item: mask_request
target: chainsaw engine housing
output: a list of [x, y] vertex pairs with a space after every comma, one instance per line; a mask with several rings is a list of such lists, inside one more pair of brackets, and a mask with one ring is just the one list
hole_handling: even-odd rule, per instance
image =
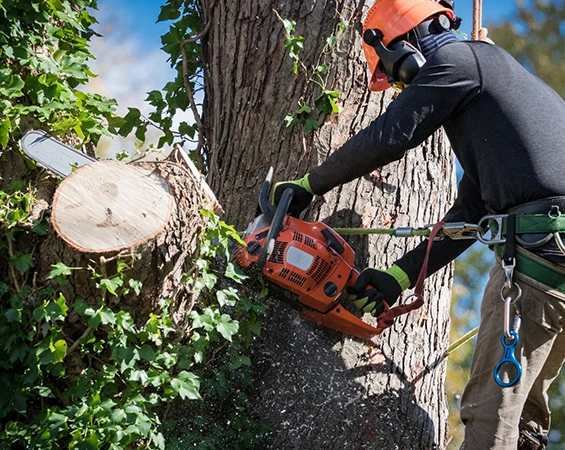
[[286, 215], [278, 236], [271, 249], [265, 249], [269, 226], [262, 228], [266, 221], [260, 215], [248, 230], [244, 240], [248, 245], [237, 252], [234, 262], [242, 267], [249, 267], [258, 263], [262, 252], [268, 250], [269, 255], [262, 269], [263, 278], [297, 295], [300, 303], [319, 312], [326, 312], [337, 303], [341, 293], [350, 282], [355, 256], [350, 246], [330, 228], [321, 222], [306, 222]]

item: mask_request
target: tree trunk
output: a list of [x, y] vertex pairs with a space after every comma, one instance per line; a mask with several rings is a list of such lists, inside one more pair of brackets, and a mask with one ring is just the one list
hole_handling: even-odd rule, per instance
[[[275, 167], [275, 181], [301, 177], [386, 109], [392, 93], [370, 94], [367, 88], [368, 75], [361, 48], [361, 25], [370, 4], [345, 0], [336, 2], [304, 1], [270, 2], [261, 0], [203, 2], [203, 19], [209, 27], [204, 44], [206, 91], [204, 118], [211, 160], [209, 182], [226, 210], [226, 220], [242, 230], [255, 215], [259, 189], [269, 166]], [[253, 353], [257, 378], [254, 410], [257, 417], [274, 425], [270, 449], [443, 449], [446, 444], [446, 403], [443, 388], [445, 370], [442, 355], [448, 344], [451, 270], [446, 269], [427, 280], [425, 307], [399, 319], [393, 327], [370, 341], [360, 341], [297, 319], [297, 313], [281, 302], [270, 309]], [[409, 152], [404, 159], [334, 190], [312, 205], [305, 218], [321, 220], [333, 227], [383, 227], [420, 226], [438, 221], [454, 198], [455, 179], [452, 161], [444, 133], [440, 131], [418, 148]], [[325, 61], [329, 66], [327, 89], [340, 91], [342, 112], [337, 116], [318, 115], [319, 130], [306, 136], [296, 127], [290, 130], [283, 128], [284, 116], [297, 110], [302, 100], [311, 106], [321, 90], [292, 71], [292, 60], [284, 51], [285, 31], [279, 17], [296, 21], [296, 34], [304, 36], [303, 56], [311, 68], [340, 18], [350, 21], [335, 50]], [[357, 267], [387, 267], [417, 242], [394, 237], [346, 237], [356, 252]]]

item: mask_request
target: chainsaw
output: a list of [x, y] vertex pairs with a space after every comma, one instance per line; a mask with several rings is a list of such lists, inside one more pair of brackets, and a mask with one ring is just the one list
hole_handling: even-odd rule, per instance
[[268, 286], [283, 300], [288, 302], [299, 311], [300, 317], [329, 328], [363, 339], [369, 339], [379, 334], [390, 325], [386, 324], [381, 325], [380, 320], [388, 311], [388, 306], [382, 315], [377, 318], [377, 327], [372, 326], [347, 310], [341, 303], [344, 291], [354, 286], [359, 274], [354, 265], [355, 253], [345, 240], [331, 228], [321, 222], [307, 222], [286, 214], [294, 192], [290, 189], [286, 189], [276, 207], [268, 201], [273, 171], [271, 167], [261, 190], [259, 201], [261, 213], [248, 227], [243, 237], [246, 246], [238, 246], [233, 253], [232, 261], [244, 269], [252, 268], [262, 275]]

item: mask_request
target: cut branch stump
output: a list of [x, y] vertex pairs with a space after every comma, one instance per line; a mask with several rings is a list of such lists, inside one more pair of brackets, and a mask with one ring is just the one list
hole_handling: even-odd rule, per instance
[[126, 283], [131, 279], [140, 281], [143, 287], [139, 295], [132, 291], [120, 299], [119, 308], [131, 313], [136, 323], [141, 324], [147, 320], [149, 313], [158, 309], [160, 299], [171, 299], [170, 311], [176, 326], [182, 329], [191, 295], [181, 281], [182, 274], [189, 270], [199, 250], [200, 237], [206, 221], [199, 211], [205, 207], [221, 213], [221, 208], [200, 173], [180, 149], [175, 149], [166, 160], [129, 164], [112, 160], [98, 161], [81, 167], [61, 182], [54, 195], [51, 219], [53, 230], [42, 246], [42, 277], [47, 276], [53, 264], [62, 261], [66, 266], [86, 269], [73, 271], [61, 289], [70, 304], [77, 298], [95, 305], [102, 293], [93, 278], [93, 272], [102, 279], [116, 276], [118, 258], [132, 266], [126, 273]]

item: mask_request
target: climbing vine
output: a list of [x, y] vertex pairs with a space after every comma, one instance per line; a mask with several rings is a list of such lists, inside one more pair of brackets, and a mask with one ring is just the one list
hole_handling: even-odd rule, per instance
[[293, 72], [298, 76], [303, 76], [308, 84], [318, 85], [320, 92], [312, 105], [307, 102], [304, 97], [299, 98], [298, 109], [293, 113], [288, 113], [284, 122], [285, 128], [291, 128], [298, 125], [302, 126], [303, 133], [307, 135], [318, 128], [318, 120], [313, 110], [316, 110], [327, 115], [340, 113], [339, 98], [340, 92], [328, 88], [326, 76], [328, 72], [328, 65], [323, 61], [335, 51], [339, 36], [343, 34], [350, 23], [345, 19], [338, 13], [338, 20], [333, 34], [328, 37], [320, 54], [315, 57], [313, 62], [301, 57], [305, 37], [295, 34], [296, 22], [290, 19], [284, 19], [275, 11], [278, 18], [284, 25], [286, 36], [284, 46], [287, 53], [293, 60]]
[[[197, 143], [192, 155], [205, 168], [206, 157], [199, 125], [197, 98], [201, 87], [198, 1], [167, 0], [158, 19], [173, 22], [162, 45], [178, 75], [160, 91], [149, 92], [147, 99], [155, 110], [146, 118], [134, 107], [123, 117], [116, 114], [116, 101], [81, 89], [93, 75], [88, 67], [90, 39], [95, 35], [97, 0], [1, 0], [0, 9], [0, 185], [0, 387], [4, 390], [0, 400], [0, 448], [77, 449], [165, 448], [190, 442], [202, 442], [214, 449], [227, 440], [237, 448], [251, 448], [269, 430], [253, 421], [248, 411], [246, 393], [250, 388], [248, 346], [259, 332], [264, 306], [241, 294], [243, 276], [229, 261], [228, 246], [239, 238], [233, 229], [211, 213], [205, 212], [207, 223], [192, 271], [181, 281], [199, 296], [188, 313], [189, 333], [181, 333], [170, 320], [168, 299], [162, 300], [144, 323], [136, 323], [128, 312], [120, 308], [120, 298], [140, 293], [144, 286], [131, 276], [135, 261], [122, 258], [114, 262], [112, 271], [92, 261], [87, 267], [70, 267], [61, 262], [54, 263], [44, 276], [39, 273], [37, 250], [50, 232], [48, 199], [57, 182], [20, 153], [17, 140], [30, 128], [40, 128], [92, 154], [101, 135], [134, 135], [143, 140], [148, 127], [156, 126], [165, 132], [158, 146], [191, 140]], [[82, 271], [98, 287], [94, 298], [69, 301], [61, 292], [69, 276]], [[205, 426], [216, 402], [231, 398], [230, 422]], [[173, 129], [173, 114], [193, 107], [195, 123], [184, 122]], [[174, 411], [187, 411], [186, 415], [176, 415]]]

